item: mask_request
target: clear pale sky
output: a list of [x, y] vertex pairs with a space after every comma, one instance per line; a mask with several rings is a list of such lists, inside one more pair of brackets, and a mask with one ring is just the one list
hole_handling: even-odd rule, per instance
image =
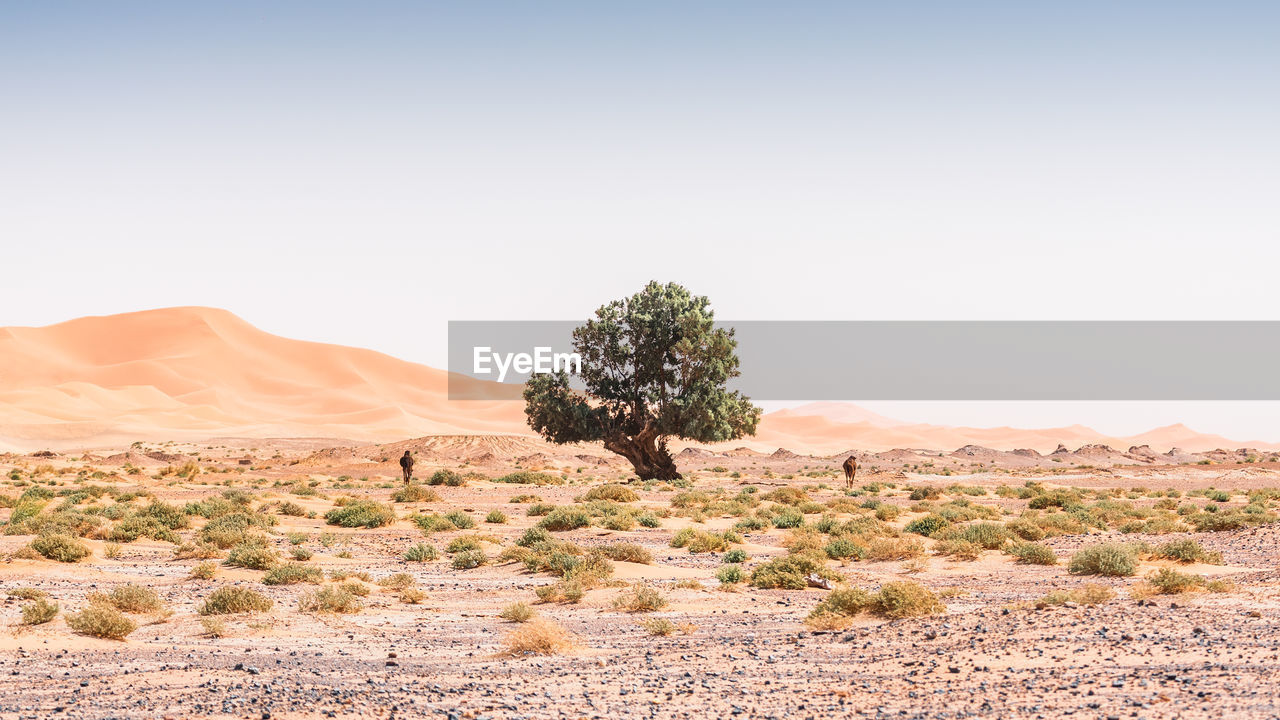
[[[407, 359], [442, 366], [448, 319], [573, 319], [654, 279], [676, 280], [709, 297], [724, 319], [1279, 319], [1273, 277], [1280, 255], [1280, 6], [1272, 2], [1083, 2], [510, 3], [310, 2], [11, 2], [0, 5], [0, 234], [6, 271], [0, 287], [0, 325], [41, 325], [85, 315], [189, 304], [225, 307], [264, 329], [288, 336], [374, 348]], [[1235, 406], [873, 408], [913, 419], [989, 425], [1081, 422], [1119, 433], [1174, 421], [1243, 438], [1280, 439], [1274, 406]]]

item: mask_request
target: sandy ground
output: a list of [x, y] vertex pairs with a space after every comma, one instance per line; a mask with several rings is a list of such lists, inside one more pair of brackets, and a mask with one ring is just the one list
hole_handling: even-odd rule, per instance
[[[864, 614], [839, 631], [816, 631], [802, 622], [827, 590], [722, 589], [714, 577], [722, 558], [669, 547], [680, 528], [727, 529], [737, 517], [664, 518], [660, 527], [617, 532], [594, 526], [555, 534], [589, 548], [620, 541], [641, 544], [654, 555], [652, 564], [617, 563], [612, 584], [590, 590], [579, 604], [535, 604], [534, 589], [555, 579], [508, 562], [455, 571], [446, 555], [430, 563], [407, 563], [400, 555], [412, 543], [427, 542], [442, 551], [455, 536], [483, 532], [500, 541], [484, 546], [493, 559], [537, 520], [508, 498], [530, 492], [548, 503], [569, 504], [594, 485], [627, 477], [626, 468], [594, 447], [551, 447], [520, 438], [436, 437], [383, 446], [334, 446], [323, 441], [234, 441], [105, 449], [83, 456], [0, 456], [0, 472], [43, 470], [55, 490], [90, 484], [147, 489], [177, 505], [218, 494], [229, 486], [254, 492], [262, 502], [290, 500], [319, 513], [315, 518], [280, 516], [270, 541], [284, 552], [288, 533], [305, 533], [313, 564], [327, 570], [366, 571], [375, 579], [409, 572], [427, 597], [414, 606], [376, 588], [359, 614], [300, 613], [297, 602], [313, 585], [266, 586], [259, 571], [221, 567], [211, 581], [186, 578], [197, 560], [173, 560], [172, 544], [146, 539], [122, 545], [110, 560], [103, 540], [88, 538], [93, 558], [74, 564], [10, 557], [33, 539], [31, 535], [0, 535], [0, 588], [38, 587], [63, 607], [58, 619], [33, 627], [19, 625], [21, 600], [9, 597], [0, 606], [0, 718], [318, 718], [322, 717], [571, 718], [1087, 717], [1092, 718], [1271, 718], [1280, 715], [1280, 545], [1280, 524], [1224, 532], [1129, 536], [1101, 530], [1044, 540], [1064, 560], [1081, 547], [1114, 538], [1159, 543], [1190, 536], [1223, 556], [1223, 565], [1179, 565], [1180, 570], [1235, 582], [1235, 590], [1134, 598], [1130, 593], [1146, 573], [1171, 562], [1146, 560], [1135, 577], [1103, 578], [1069, 575], [1065, 566], [1023, 566], [997, 550], [963, 563], [930, 553], [918, 567], [901, 561], [830, 563], [853, 586], [874, 589], [887, 581], [911, 579], [943, 595], [945, 615], [894, 620]], [[1020, 486], [1029, 479], [1056, 486], [1179, 489], [1280, 487], [1280, 473], [1270, 463], [1168, 464], [970, 469], [947, 476], [912, 468], [919, 460], [908, 458], [858, 480], [896, 483], [881, 499], [909, 509], [905, 487], [943, 488], [957, 483], [993, 491], [971, 501], [1019, 514], [1027, 502], [993, 494], [996, 485]], [[497, 476], [523, 467], [566, 473], [571, 484], [533, 487], [474, 480], [465, 487], [435, 487], [441, 501], [395, 504], [398, 521], [378, 529], [337, 529], [322, 518], [338, 496], [386, 499], [399, 484], [394, 460], [406, 447], [417, 452], [421, 478], [440, 466]], [[831, 458], [729, 452], [686, 454], [680, 462], [696, 489], [803, 487], [819, 503], [842, 495]], [[137, 618], [141, 626], [122, 642], [74, 634], [64, 617], [87, 606], [89, 594], [127, 583], [154, 587], [173, 613], [164, 619]], [[519, 600], [576, 634], [581, 647], [561, 655], [506, 656], [504, 638], [516, 625], [497, 617], [502, 608]], [[225, 637], [208, 637], [195, 610], [214, 589], [230, 584], [256, 589], [276, 602], [267, 613], [228, 616]], [[1119, 596], [1099, 606], [1035, 608], [1034, 601], [1051, 590], [1077, 588], [1089, 581], [1114, 587]], [[658, 588], [669, 605], [651, 614], [615, 611], [611, 602], [632, 583]], [[479, 527], [424, 536], [407, 515], [465, 509]], [[782, 529], [746, 533], [747, 569], [784, 554]], [[643, 508], [667, 509], [677, 489], [634, 485]], [[162, 468], [194, 458], [206, 470], [192, 479], [152, 478]], [[657, 617], [686, 626], [686, 633], [655, 637], [640, 622]], [[317, 482], [316, 496], [294, 497], [277, 483]], [[492, 508], [510, 515], [506, 525], [482, 522]], [[1236, 493], [1223, 509], [1247, 502]]]

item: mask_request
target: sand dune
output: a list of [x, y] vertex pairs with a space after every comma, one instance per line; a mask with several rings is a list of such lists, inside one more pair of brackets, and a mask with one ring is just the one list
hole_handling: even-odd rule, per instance
[[[227, 311], [187, 307], [79, 319], [45, 328], [0, 328], [0, 352], [6, 371], [0, 375], [0, 444], [15, 448], [82, 446], [138, 439], [207, 437], [212, 434], [252, 436], [323, 436], [379, 441], [438, 433], [469, 432], [527, 432], [519, 403], [447, 400], [448, 373], [367, 350], [283, 338], [260, 331]], [[516, 390], [497, 388], [513, 399]]]
[[[43, 328], [0, 327], [0, 450], [91, 447], [140, 440], [196, 440], [212, 436], [341, 438], [365, 442], [389, 442], [439, 434], [529, 434], [516, 387], [483, 382], [493, 401], [450, 401], [447, 396], [448, 372], [363, 349], [288, 339], [260, 331], [229, 312], [210, 308], [184, 307], [79, 319]], [[1004, 450], [1027, 448], [1049, 453], [1061, 443], [1073, 448], [1089, 443], [1104, 443], [1120, 449], [1145, 444], [1162, 453], [1175, 446], [1191, 451], [1250, 446], [1274, 450], [1275, 444], [1238, 442], [1175, 425], [1127, 438], [1109, 437], [1083, 426], [1043, 429], [971, 428], [909, 423], [877, 415], [850, 403], [815, 403], [766, 415], [756, 437], [729, 444], [769, 452], [781, 447], [805, 453], [830, 454], [854, 448], [871, 451], [910, 447], [950, 451], [969, 444]]]

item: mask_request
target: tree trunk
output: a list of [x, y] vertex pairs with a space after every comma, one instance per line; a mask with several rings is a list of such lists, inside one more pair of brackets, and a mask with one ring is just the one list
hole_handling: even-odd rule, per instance
[[659, 436], [651, 423], [633, 437], [618, 435], [604, 440], [605, 448], [622, 456], [630, 461], [638, 477], [643, 480], [661, 480], [668, 481], [682, 478], [667, 448], [665, 439]]

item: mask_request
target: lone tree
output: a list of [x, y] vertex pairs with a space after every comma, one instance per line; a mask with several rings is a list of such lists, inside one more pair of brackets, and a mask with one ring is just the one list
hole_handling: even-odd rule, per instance
[[552, 443], [602, 441], [605, 448], [628, 459], [641, 479], [673, 480], [681, 477], [667, 448], [667, 439], [672, 436], [700, 442], [716, 442], [736, 439], [755, 432], [762, 411], [746, 397], [725, 387], [728, 380], [740, 374], [733, 329], [713, 329], [714, 314], [706, 297], [693, 296], [681, 285], [650, 282], [640, 294], [599, 307], [592, 320], [574, 330], [573, 344], [582, 361], [579, 376], [585, 386], [585, 394], [571, 389], [566, 371], [533, 375], [523, 392], [530, 426]]

